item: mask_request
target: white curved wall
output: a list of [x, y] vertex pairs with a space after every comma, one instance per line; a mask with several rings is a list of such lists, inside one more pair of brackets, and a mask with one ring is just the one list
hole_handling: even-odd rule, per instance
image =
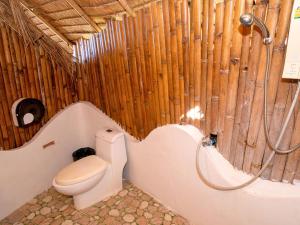
[[[195, 163], [196, 150], [197, 142], [203, 137], [195, 127], [191, 126], [170, 125], [155, 129], [144, 141], [137, 143], [128, 142], [128, 157], [127, 176], [131, 182], [180, 214], [188, 219], [193, 225], [281, 225], [285, 224], [292, 225], [300, 225], [300, 186], [278, 183], [259, 179], [257, 182], [242, 190], [226, 192], [217, 191], [209, 188], [199, 180], [196, 170]], [[235, 185], [250, 178], [249, 176], [237, 171], [212, 147], [207, 147], [201, 154], [201, 166], [205, 174], [210, 180], [219, 184], [228, 185]]]
[[[52, 180], [59, 170], [72, 162], [72, 152], [76, 149], [87, 146], [95, 148], [95, 134], [97, 130], [108, 127], [120, 129], [118, 125], [90, 103], [85, 102], [81, 102], [69, 106], [51, 119], [35, 136], [30, 142], [19, 148], [8, 151], [0, 151], [0, 220], [30, 200], [38, 194], [49, 188], [52, 184]], [[54, 140], [56, 144], [44, 149], [42, 147], [43, 145]]]
[[[196, 148], [197, 142], [203, 137], [194, 126], [169, 125], [155, 129], [144, 141], [138, 142], [126, 133], [128, 161], [126, 171], [126, 175], [130, 181], [160, 201], [185, 217], [195, 225], [280, 225], [284, 224], [293, 225], [299, 225], [300, 217], [300, 187], [288, 184], [274, 183], [268, 181], [260, 180], [246, 189], [229, 192], [221, 192], [210, 189], [201, 182], [196, 173], [195, 162]], [[72, 161], [71, 153], [75, 149], [86, 146], [95, 147], [95, 133], [100, 129], [112, 128], [122, 130], [117, 123], [112, 120], [90, 103], [82, 102], [72, 105], [56, 115], [35, 137], [31, 142], [13, 151], [0, 151], [0, 220], [41, 192], [49, 188], [53, 178], [59, 170]], [[201, 155], [201, 165], [209, 179], [220, 184], [234, 185], [250, 177], [237, 171], [213, 148], [207, 148]], [[53, 139], [57, 143], [45, 149], [41, 147]]]

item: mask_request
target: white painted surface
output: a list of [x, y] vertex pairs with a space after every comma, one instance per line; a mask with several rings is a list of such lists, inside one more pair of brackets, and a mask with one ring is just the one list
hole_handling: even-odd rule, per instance
[[299, 50], [300, 44], [299, 46], [300, 25], [300, 0], [295, 0], [294, 2], [293, 9], [291, 15], [291, 20], [290, 29], [288, 37], [288, 42], [285, 59], [285, 63], [283, 73], [283, 78], [294, 79], [300, 79], [300, 58], [298, 48]]
[[[85, 102], [81, 102], [72, 105], [60, 112], [48, 122], [30, 142], [19, 148], [9, 151], [0, 151], [0, 220], [31, 199], [51, 186], [52, 180], [61, 169], [72, 162], [72, 152], [76, 149], [87, 146], [95, 148], [95, 134], [99, 129], [110, 128], [120, 129], [118, 125], [90, 103]], [[41, 146], [54, 140], [56, 145], [52, 145], [45, 149]]]
[[[196, 173], [195, 165], [196, 145], [201, 136], [200, 132], [192, 126], [169, 125], [155, 129], [143, 142], [137, 142], [126, 133], [128, 163], [127, 170], [127, 176], [133, 183], [147, 192], [167, 206], [173, 209], [191, 221], [193, 225], [280, 225], [284, 224], [293, 225], [299, 225], [300, 217], [300, 187], [287, 184], [275, 183], [268, 181], [260, 180], [246, 189], [229, 192], [219, 192], [206, 187], [199, 179]], [[121, 129], [118, 125], [89, 103], [77, 103], [69, 107], [59, 114], [48, 123], [30, 143], [14, 151], [0, 152], [0, 219], [7, 215], [36, 195], [50, 187], [53, 178], [58, 171], [72, 161], [71, 152], [75, 149], [86, 146], [95, 147], [95, 134], [99, 129], [108, 128]], [[202, 153], [201, 165], [211, 181], [226, 185], [236, 184], [249, 177], [244, 174], [233, 169], [230, 164], [212, 148]], [[44, 150], [41, 146], [55, 139], [56, 144]]]
[[[285, 224], [292, 225], [300, 225], [300, 186], [279, 183], [275, 183], [261, 179], [252, 185], [242, 190], [227, 192], [221, 192], [208, 188], [197, 176], [195, 164], [196, 149], [197, 143], [202, 137], [200, 133], [195, 127], [191, 126], [171, 125], [155, 129], [145, 140], [139, 143], [134, 143], [128, 142], [128, 157], [127, 176], [131, 182], [186, 218], [194, 225], [281, 225]], [[241, 172], [235, 170], [212, 146], [204, 150], [201, 154], [201, 166], [209, 179], [214, 182], [225, 185], [235, 185], [250, 178]]]

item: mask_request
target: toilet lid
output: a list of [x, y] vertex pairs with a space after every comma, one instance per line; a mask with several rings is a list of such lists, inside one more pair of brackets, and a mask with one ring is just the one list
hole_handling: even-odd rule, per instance
[[77, 161], [72, 163], [60, 171], [55, 178], [56, 183], [59, 185], [68, 185], [75, 184], [90, 178], [95, 175], [102, 172], [106, 169], [108, 163], [99, 157], [94, 155], [93, 155], [81, 159]]

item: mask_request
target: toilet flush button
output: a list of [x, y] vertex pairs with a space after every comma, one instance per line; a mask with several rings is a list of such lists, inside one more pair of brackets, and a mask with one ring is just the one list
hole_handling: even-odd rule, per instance
[[96, 134], [96, 137], [106, 141], [112, 143], [117, 139], [122, 136], [124, 136], [123, 132], [116, 130], [118, 129], [110, 128], [104, 128], [103, 130], [99, 130]]

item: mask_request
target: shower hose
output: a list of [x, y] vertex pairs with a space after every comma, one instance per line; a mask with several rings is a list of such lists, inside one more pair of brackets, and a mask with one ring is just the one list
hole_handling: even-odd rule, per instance
[[268, 84], [270, 69], [270, 48], [269, 43], [265, 43], [267, 51], [266, 57], [267, 59], [265, 74], [264, 81], [264, 127], [267, 143], [272, 151], [271, 153], [258, 173], [246, 182], [239, 185], [233, 186], [223, 186], [210, 182], [203, 174], [199, 165], [199, 156], [200, 150], [204, 147], [202, 140], [198, 143], [196, 153], [196, 166], [197, 172], [201, 180], [208, 186], [214, 189], [222, 191], [228, 191], [240, 189], [245, 187], [249, 185], [255, 181], [266, 169], [271, 162], [276, 153], [281, 154], [287, 154], [292, 152], [300, 148], [300, 143], [291, 147], [290, 149], [280, 149], [279, 146], [288, 125], [290, 119], [295, 108], [298, 98], [300, 91], [300, 81], [299, 79], [296, 92], [289, 111], [287, 116], [282, 127], [278, 138], [274, 146], [270, 139], [268, 128], [267, 108], [268, 94]]

